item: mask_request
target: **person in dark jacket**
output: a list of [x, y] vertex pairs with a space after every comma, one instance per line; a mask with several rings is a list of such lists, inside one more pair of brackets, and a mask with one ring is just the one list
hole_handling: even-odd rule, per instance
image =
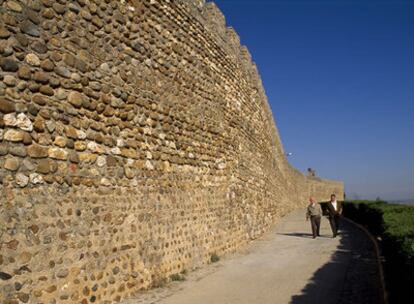
[[339, 221], [342, 211], [342, 204], [336, 200], [336, 195], [332, 193], [330, 202], [327, 203], [327, 207], [328, 215], [329, 220], [333, 235], [334, 239], [337, 236], [338, 232], [339, 225]]
[[318, 236], [320, 236], [320, 226], [322, 211], [320, 204], [315, 202], [315, 201], [311, 196], [309, 199], [309, 204], [307, 208], [306, 216], [306, 220], [310, 219], [312, 231], [312, 234], [314, 239]]

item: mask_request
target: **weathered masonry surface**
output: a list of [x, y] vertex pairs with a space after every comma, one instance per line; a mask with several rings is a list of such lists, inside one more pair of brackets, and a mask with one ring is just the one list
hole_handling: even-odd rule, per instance
[[306, 177], [289, 166], [257, 71], [246, 48], [241, 46], [235, 30], [226, 27], [224, 17], [214, 4], [197, 1], [159, 0], [137, 1], [0, 0], [0, 303], [113, 303], [142, 289], [155, 286], [171, 275], [209, 262], [212, 254], [222, 255], [236, 250], [261, 234], [278, 218], [305, 203], [308, 194], [324, 200], [333, 192], [343, 196], [343, 183]]

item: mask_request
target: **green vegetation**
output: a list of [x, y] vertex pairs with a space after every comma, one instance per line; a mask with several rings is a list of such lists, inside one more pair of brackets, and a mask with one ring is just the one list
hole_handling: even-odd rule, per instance
[[184, 275], [182, 274], [172, 274], [170, 277], [171, 281], [184, 281], [185, 279]]
[[212, 263], [218, 262], [220, 260], [219, 256], [215, 253], [214, 252], [211, 256], [211, 259], [210, 259]]
[[187, 269], [183, 269], [181, 272], [182, 275], [186, 275], [188, 272], [188, 270]]
[[379, 242], [385, 261], [384, 266], [386, 283], [391, 303], [404, 303], [404, 299], [410, 298], [411, 289], [414, 282], [414, 206], [405, 205], [389, 204], [387, 202], [378, 200], [379, 201], [348, 201], [344, 203], [344, 215], [349, 218], [367, 227], [370, 232], [380, 240]]

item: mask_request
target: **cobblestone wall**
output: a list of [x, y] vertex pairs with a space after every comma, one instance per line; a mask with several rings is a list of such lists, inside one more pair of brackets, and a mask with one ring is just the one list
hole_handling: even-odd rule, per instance
[[212, 254], [222, 255], [236, 250], [261, 234], [279, 217], [304, 204], [308, 195], [315, 195], [319, 199], [328, 199], [331, 192], [343, 195], [342, 183], [307, 178], [290, 167], [285, 158], [283, 148], [256, 69], [246, 48], [241, 46], [236, 31], [226, 27], [224, 17], [214, 4], [197, 1], [130, 1], [0, 0], [0, 303], [111, 303], [140, 290], [155, 286], [171, 275], [209, 262]]

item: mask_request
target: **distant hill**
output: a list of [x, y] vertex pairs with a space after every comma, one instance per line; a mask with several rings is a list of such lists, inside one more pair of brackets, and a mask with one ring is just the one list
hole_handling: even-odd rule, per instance
[[414, 205], [414, 199], [405, 199], [401, 200], [391, 200], [388, 202], [398, 204], [410, 205]]

